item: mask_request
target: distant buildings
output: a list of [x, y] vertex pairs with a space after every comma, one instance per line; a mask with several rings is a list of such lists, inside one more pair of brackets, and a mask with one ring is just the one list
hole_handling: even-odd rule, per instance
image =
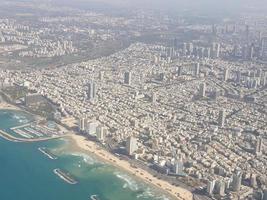
[[227, 82], [229, 77], [229, 70], [227, 68], [224, 70], [223, 77], [223, 81]]
[[124, 84], [129, 85], [131, 85], [131, 72], [125, 72], [124, 75]]
[[87, 93], [87, 99], [90, 101], [94, 101], [96, 98], [96, 89], [97, 91], [96, 84], [92, 81], [91, 80], [88, 84]]
[[201, 83], [200, 86], [200, 92], [199, 96], [201, 97], [205, 97], [206, 95], [206, 83]]
[[263, 37], [265, 38], [262, 38], [261, 45], [261, 55], [263, 60], [267, 60], [267, 37]]
[[177, 69], [177, 76], [181, 76], [182, 74], [182, 66], [178, 66]]
[[219, 111], [218, 124], [220, 127], [224, 127], [225, 123], [225, 119], [226, 115], [225, 117], [226, 114], [224, 109]]
[[195, 69], [194, 74], [197, 78], [198, 77], [200, 72], [200, 64], [198, 63], [195, 64]]
[[263, 146], [262, 138], [258, 137], [257, 140], [255, 148], [255, 154], [257, 155], [261, 155]]

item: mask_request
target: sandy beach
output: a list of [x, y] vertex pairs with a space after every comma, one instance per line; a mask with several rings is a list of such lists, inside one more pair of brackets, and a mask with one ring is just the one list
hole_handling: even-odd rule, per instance
[[[130, 174], [160, 189], [165, 193], [171, 196], [175, 199], [184, 200], [192, 200], [193, 196], [191, 192], [183, 188], [172, 185], [166, 181], [159, 179], [148, 172], [140, 168], [133, 167], [130, 163], [125, 160], [120, 159], [114, 155], [98, 146], [97, 144], [92, 141], [88, 140], [83, 136], [74, 133], [70, 133], [66, 135], [72, 142], [72, 144], [78, 149], [89, 154], [92, 154], [109, 163], [126, 171]], [[20, 108], [2, 101], [0, 104], [0, 109], [18, 110], [22, 110]], [[66, 132], [70, 132], [62, 127], [60, 128]]]
[[161, 189], [162, 190], [167, 194], [168, 194], [176, 199], [191, 200], [193, 199], [193, 196], [191, 192], [185, 189], [175, 186], [174, 186], [167, 182], [163, 180], [161, 180], [156, 177], [155, 177], [148, 172], [144, 170], [139, 168], [135, 168], [128, 162], [124, 160], [120, 160], [119, 158], [105, 150], [100, 147], [92, 141], [87, 140], [84, 136], [77, 135], [73, 133], [69, 135], [69, 137], [77, 147], [86, 152], [93, 154], [107, 162], [111, 163], [111, 164], [120, 168], [135, 176], [156, 187]]
[[22, 110], [18, 107], [13, 105], [2, 101], [1, 103], [0, 101], [0, 109], [15, 110]]

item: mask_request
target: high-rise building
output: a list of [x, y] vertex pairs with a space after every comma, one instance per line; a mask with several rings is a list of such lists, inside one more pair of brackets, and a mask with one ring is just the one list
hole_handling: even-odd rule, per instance
[[236, 74], [236, 83], [240, 83], [241, 79], [241, 71], [237, 71]]
[[156, 103], [157, 97], [156, 93], [154, 91], [151, 95], [151, 101], [152, 103]]
[[88, 100], [90, 101], [94, 101], [96, 98], [96, 84], [92, 81], [91, 80], [88, 84], [87, 95]]
[[194, 47], [193, 43], [188, 43], [187, 51], [189, 55], [192, 55], [193, 53]]
[[232, 190], [236, 192], [240, 191], [242, 179], [242, 172], [238, 171], [237, 171], [233, 174], [232, 181]]
[[125, 72], [124, 75], [124, 84], [131, 85], [131, 72]]
[[173, 166], [173, 170], [175, 174], [180, 175], [184, 174], [183, 173], [183, 167], [184, 165], [182, 160], [180, 159], [178, 160], [176, 160]]
[[228, 80], [229, 76], [229, 69], [226, 68], [224, 71], [223, 76], [223, 81], [227, 82], [226, 81]]
[[103, 140], [104, 142], [107, 134], [107, 128], [105, 126], [101, 125], [99, 126], [97, 126], [96, 131], [96, 136], [98, 140], [103, 142]]
[[183, 47], [182, 52], [183, 56], [186, 56], [187, 54], [187, 43], [183, 43]]
[[263, 192], [263, 200], [267, 200], [267, 187]]
[[86, 118], [82, 117], [84, 118], [80, 118], [79, 120], [78, 127], [80, 132], [82, 132], [86, 131], [86, 122], [87, 122]]
[[218, 43], [213, 43], [212, 46], [212, 57], [215, 58], [219, 58], [220, 57], [221, 45]]
[[101, 82], [104, 78], [104, 71], [100, 71], [99, 74], [99, 79]]
[[216, 181], [214, 180], [210, 181], [209, 181], [207, 185], [207, 193], [210, 195], [212, 195], [214, 191]]
[[177, 69], [177, 75], [180, 76], [182, 75], [182, 66], [178, 66]]
[[261, 56], [263, 60], [267, 60], [267, 37], [263, 37], [261, 43]]
[[220, 110], [218, 120], [218, 124], [220, 127], [224, 127], [225, 123], [225, 116], [226, 118], [225, 114], [226, 116], [225, 111], [224, 109], [222, 110]]
[[218, 189], [218, 193], [220, 196], [224, 196], [225, 194], [225, 183], [222, 179], [219, 183]]
[[128, 155], [131, 155], [129, 156], [133, 155], [134, 152], [138, 149], [137, 140], [136, 138], [131, 136], [132, 137], [127, 138], [126, 144], [126, 148]]
[[200, 86], [200, 97], [205, 97], [206, 89], [206, 84], [205, 83], [201, 83]]
[[218, 42], [215, 46], [215, 51], [216, 55], [215, 53], [216, 58], [219, 58], [220, 57], [221, 47], [221, 46]]
[[201, 64], [197, 63], [195, 65], [195, 70], [194, 74], [197, 78], [199, 76], [200, 70], [200, 65]]
[[96, 135], [96, 130], [98, 126], [99, 125], [97, 121], [93, 120], [91, 121], [87, 121], [86, 126], [86, 132], [90, 135]]
[[257, 140], [255, 149], [255, 153], [256, 155], [260, 155], [262, 153], [262, 149], [263, 145], [262, 138], [258, 137]]

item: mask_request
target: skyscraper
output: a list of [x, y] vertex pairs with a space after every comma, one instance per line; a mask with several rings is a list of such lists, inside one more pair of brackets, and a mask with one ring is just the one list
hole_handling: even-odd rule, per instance
[[237, 171], [233, 174], [232, 183], [232, 190], [236, 192], [240, 191], [242, 178], [242, 172], [238, 171]]
[[200, 97], [205, 97], [206, 89], [206, 84], [205, 83], [201, 83], [200, 86]]
[[104, 142], [107, 134], [107, 128], [105, 126], [101, 125], [99, 126], [97, 126], [96, 131], [96, 136], [98, 140], [103, 142], [103, 140]]
[[228, 79], [229, 74], [229, 70], [227, 68], [224, 70], [223, 77], [223, 81], [225, 81], [225, 83]]
[[89, 101], [94, 101], [96, 97], [96, 84], [92, 81], [91, 80], [88, 84], [87, 97]]
[[175, 174], [180, 175], [184, 174], [183, 173], [183, 162], [180, 158], [179, 160], [176, 160], [173, 166], [173, 170]]
[[124, 75], [124, 84], [131, 85], [131, 72], [125, 72]]
[[182, 66], [178, 66], [177, 69], [177, 75], [180, 76], [182, 75]]
[[215, 46], [215, 57], [218, 58], [220, 57], [220, 53], [221, 49], [220, 51], [221, 46], [218, 42]]
[[220, 127], [224, 127], [225, 121], [225, 110], [223, 109], [224, 110], [220, 110], [218, 120], [218, 124]]
[[212, 195], [214, 191], [216, 181], [214, 180], [210, 181], [209, 181], [207, 185], [207, 193], [210, 195]]
[[263, 60], [267, 60], [267, 37], [263, 37], [261, 43], [261, 56]]
[[137, 140], [136, 138], [131, 136], [132, 137], [127, 138], [126, 144], [126, 148], [128, 155], [131, 155], [129, 156], [133, 155], [133, 154], [138, 148], [137, 144]]
[[200, 64], [198, 63], [195, 64], [195, 69], [194, 74], [197, 78], [198, 77], [200, 72]]
[[224, 196], [225, 194], [225, 183], [222, 179], [219, 183], [218, 189], [218, 193], [220, 196]]
[[78, 123], [79, 129], [80, 132], [84, 132], [86, 129], [86, 118], [82, 117], [84, 118], [80, 118], [79, 121], [79, 125]]

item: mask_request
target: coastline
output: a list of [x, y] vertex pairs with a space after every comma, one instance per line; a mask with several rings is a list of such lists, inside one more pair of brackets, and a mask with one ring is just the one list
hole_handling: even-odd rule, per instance
[[[83, 136], [77, 134], [73, 132], [67, 131], [69, 133], [63, 137], [70, 139], [72, 147], [77, 151], [81, 151], [87, 154], [92, 154], [104, 161], [123, 170], [145, 182], [159, 189], [168, 195], [175, 199], [184, 200], [192, 200], [193, 196], [191, 192], [183, 188], [175, 186], [166, 181], [157, 178], [152, 175], [147, 171], [140, 168], [134, 168], [130, 163], [125, 160], [121, 160], [117, 157], [111, 153], [105, 150], [100, 147], [94, 142], [87, 139]], [[21, 108], [6, 102], [0, 102], [0, 110], [14, 110], [26, 112], [30, 113], [21, 109]], [[21, 141], [13, 140], [13, 142], [28, 142], [26, 141]], [[36, 115], [31, 113], [36, 118], [41, 117]], [[61, 126], [60, 127], [66, 131], [66, 129]], [[58, 139], [56, 138], [49, 138], [52, 139]], [[8, 140], [10, 138], [4, 138]], [[16, 139], [15, 137], [10, 139]]]
[[74, 149], [81, 150], [85, 153], [92, 154], [105, 161], [127, 172], [136, 177], [157, 188], [158, 188], [163, 191], [167, 194], [176, 199], [187, 200], [192, 200], [193, 196], [191, 192], [183, 188], [172, 185], [168, 182], [157, 178], [152, 175], [148, 172], [140, 168], [134, 168], [130, 163], [125, 160], [121, 160], [117, 157], [111, 153], [105, 150], [100, 147], [95, 143], [92, 141], [88, 140], [83, 136], [72, 133], [67, 136], [70, 140], [71, 141], [71, 145], [74, 145]]
[[0, 110], [6, 110], [4, 109], [11, 110], [24, 111], [22, 109], [16, 106], [3, 101], [1, 102], [0, 103]]

